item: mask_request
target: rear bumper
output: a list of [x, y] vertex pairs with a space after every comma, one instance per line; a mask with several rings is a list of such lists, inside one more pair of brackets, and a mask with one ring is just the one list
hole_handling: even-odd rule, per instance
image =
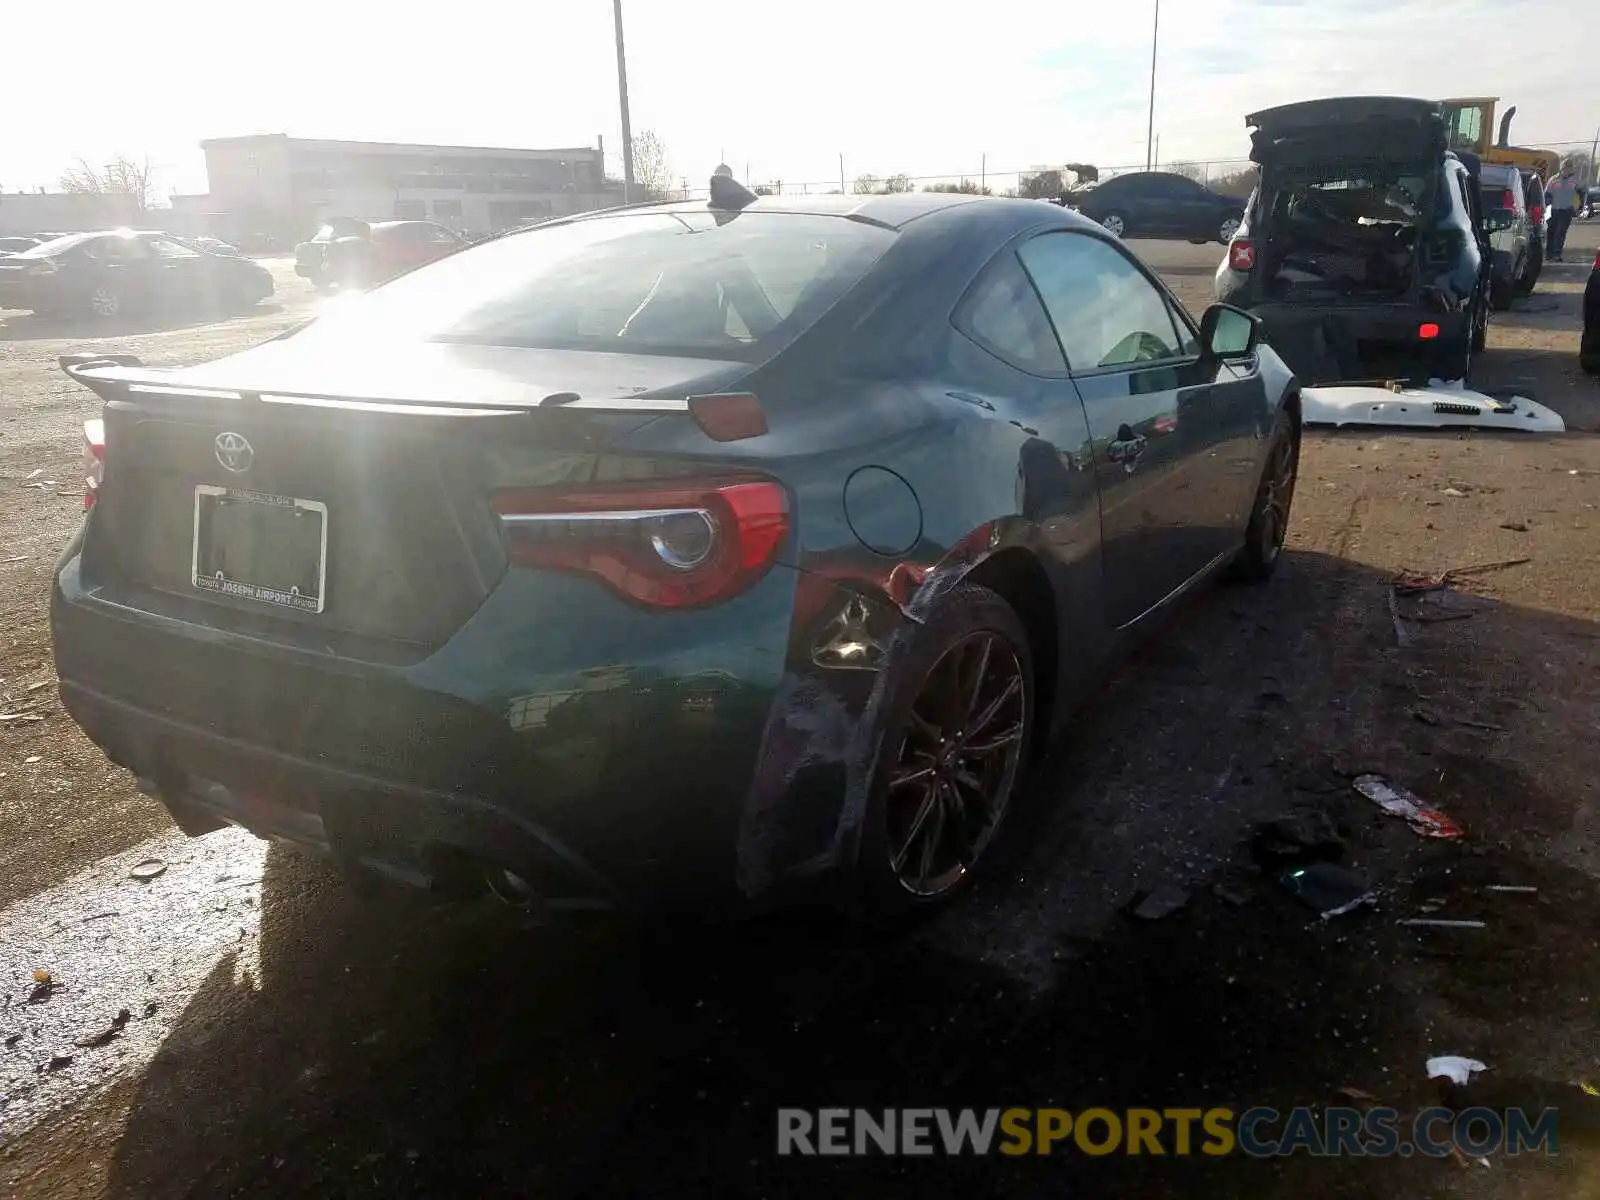
[[[162, 799], [182, 828], [197, 835], [227, 822], [328, 853], [347, 870], [450, 893], [462, 859], [493, 862], [529, 880], [553, 906], [702, 907], [816, 891], [846, 851], [840, 833], [852, 759], [876, 678], [872, 671], [829, 671], [814, 664], [807, 633], [796, 633], [796, 594], [807, 596], [802, 629], [813, 629], [845, 607], [852, 593], [782, 566], [719, 609], [661, 617], [606, 603], [591, 590], [586, 605], [551, 605], [549, 592], [578, 582], [544, 580], [544, 605], [530, 603], [536, 581], [511, 575], [447, 644], [421, 661], [397, 666], [315, 655], [113, 603], [82, 585], [76, 544], [64, 555], [52, 595], [52, 632], [63, 705], [88, 736]], [[557, 634], [527, 617], [540, 610], [582, 612], [584, 627]], [[901, 615], [888, 608], [877, 615], [890, 633]]]
[[[1376, 354], [1398, 354], [1426, 368], [1440, 351], [1457, 347], [1471, 335], [1471, 315], [1469, 311], [1433, 312], [1411, 304], [1377, 305], [1289, 304], [1271, 303], [1251, 309], [1264, 322], [1269, 342], [1303, 382], [1313, 384], [1365, 378], [1364, 362]], [[1429, 339], [1420, 336], [1423, 325], [1437, 326], [1437, 334]]]

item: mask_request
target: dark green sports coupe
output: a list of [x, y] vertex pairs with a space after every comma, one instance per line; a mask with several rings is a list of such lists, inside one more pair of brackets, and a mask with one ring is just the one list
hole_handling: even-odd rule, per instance
[[86, 433], [87, 521], [62, 557], [52, 599], [54, 645], [64, 704], [88, 735], [196, 836], [227, 823], [319, 848], [361, 878], [383, 876], [453, 895], [484, 891], [540, 909], [832, 901], [854, 912], [888, 917], [948, 898], [969, 881], [1000, 829], [1030, 764], [1120, 648], [1186, 589], [1224, 570], [1263, 580], [1278, 562], [1296, 478], [1300, 430], [1298, 386], [1249, 315], [1219, 305], [1197, 324], [1128, 249], [1088, 220], [1050, 204], [944, 194], [761, 198], [719, 176], [710, 199], [600, 212], [510, 233], [403, 276], [257, 348], [202, 366], [156, 371], [126, 357], [68, 356], [62, 366], [105, 401]]

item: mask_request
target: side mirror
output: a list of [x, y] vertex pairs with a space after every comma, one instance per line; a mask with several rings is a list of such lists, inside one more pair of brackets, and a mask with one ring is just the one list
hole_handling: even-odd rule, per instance
[[1253, 314], [1229, 305], [1216, 304], [1209, 307], [1202, 316], [1200, 331], [1201, 342], [1205, 354], [1213, 359], [1222, 360], [1246, 358], [1253, 354], [1264, 339], [1264, 330], [1261, 320]]

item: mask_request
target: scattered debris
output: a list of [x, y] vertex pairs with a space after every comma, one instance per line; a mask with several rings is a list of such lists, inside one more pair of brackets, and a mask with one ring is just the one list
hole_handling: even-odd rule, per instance
[[[1411, 707], [1408, 711], [1412, 718], [1423, 724], [1436, 727], [1451, 724], [1486, 731], [1505, 732], [1505, 726], [1452, 714], [1446, 714], [1427, 706], [1420, 705]], [[1436, 619], [1452, 619], [1450, 618], [1432, 618]], [[1471, 613], [1463, 613], [1464, 617]]]
[[1517, 532], [1528, 532], [1529, 528], [1525, 522], [1502, 522], [1499, 527], [1502, 529]]
[[77, 1039], [74, 1044], [80, 1048], [96, 1048], [107, 1044], [121, 1033], [124, 1027], [132, 1017], [128, 1009], [122, 1008], [107, 1027], [95, 1033]]
[[1252, 838], [1252, 853], [1259, 866], [1271, 873], [1285, 866], [1343, 858], [1345, 843], [1332, 819], [1321, 809], [1280, 817], [1258, 826]]
[[1212, 885], [1212, 892], [1219, 898], [1236, 907], [1241, 907], [1251, 902], [1254, 897], [1254, 893], [1248, 889], [1219, 882]]
[[1458, 1085], [1465, 1085], [1469, 1083], [1473, 1074], [1488, 1070], [1487, 1064], [1474, 1059], [1458, 1056], [1439, 1056], [1428, 1059], [1426, 1065], [1427, 1074], [1430, 1079], [1446, 1079]]
[[19, 722], [27, 722], [38, 723], [46, 720], [46, 715], [41, 713], [5, 713], [0, 715], [0, 723]]
[[1188, 903], [1190, 896], [1186, 891], [1170, 885], [1163, 885], [1150, 891], [1137, 900], [1131, 909], [1131, 914], [1135, 917], [1144, 920], [1160, 920], [1180, 910]]
[[1371, 1093], [1357, 1087], [1345, 1086], [1335, 1090], [1334, 1098], [1342, 1103], [1349, 1105], [1363, 1104], [1375, 1106], [1380, 1103], [1379, 1098]]
[[44, 468], [36, 468], [23, 478], [26, 480], [31, 480], [36, 478], [44, 473]]
[[129, 873], [131, 877], [143, 881], [153, 880], [165, 872], [167, 868], [166, 863], [159, 859], [151, 858], [142, 861], [134, 866]]
[[1528, 557], [1512, 559], [1449, 569], [1432, 576], [1421, 575], [1413, 572], [1401, 572], [1393, 582], [1394, 589], [1402, 595], [1409, 595], [1446, 588], [1464, 578], [1495, 572], [1530, 563], [1532, 559]]
[[0, 563], [11, 564], [26, 561], [28, 556], [12, 556], [4, 559], [0, 559]]
[[4, 1044], [6, 1048], [14, 1048], [20, 1041], [22, 1037], [22, 1033], [18, 1032], [7, 1035], [4, 1040]]
[[1537, 886], [1517, 885], [1487, 885], [1486, 890], [1491, 892], [1500, 893], [1523, 894], [1536, 894], [1540, 891]]
[[1354, 782], [1355, 789], [1375, 802], [1387, 813], [1405, 819], [1414, 831], [1424, 837], [1451, 839], [1463, 837], [1465, 831], [1449, 817], [1439, 811], [1425, 807], [1413, 793], [1390, 784], [1380, 776], [1368, 774], [1357, 777]]
[[42, 761], [41, 756], [37, 755], [27, 757], [23, 760], [25, 765], [37, 764]]
[[89, 915], [81, 918], [80, 923], [86, 923], [97, 920], [113, 917], [120, 916], [120, 911], [116, 910], [108, 910]]
[[1448, 487], [1441, 490], [1441, 494], [1446, 496], [1458, 498], [1465, 498], [1468, 493], [1454, 487]]
[[52, 1055], [50, 1059], [36, 1067], [36, 1074], [52, 1073], [72, 1064], [76, 1060], [74, 1055], [56, 1053]]
[[1403, 648], [1410, 645], [1410, 634], [1405, 626], [1398, 607], [1398, 594], [1396, 586], [1391, 585], [1387, 593], [1388, 605], [1398, 645]]
[[32, 977], [35, 983], [48, 986], [53, 983], [53, 976], [47, 969], [39, 968], [32, 971]]
[[1469, 919], [1409, 918], [1396, 921], [1398, 926], [1440, 928], [1481, 929], [1486, 928], [1486, 924], [1483, 920]]
[[1318, 862], [1306, 867], [1296, 868], [1281, 876], [1279, 883], [1286, 890], [1318, 913], [1323, 920], [1349, 913], [1360, 907], [1376, 905], [1377, 895], [1366, 876], [1356, 871], [1328, 862]]
[[154, 1015], [159, 1010], [159, 1003], [153, 1000], [146, 1003], [143, 1012], [144, 1017], [148, 1018]]

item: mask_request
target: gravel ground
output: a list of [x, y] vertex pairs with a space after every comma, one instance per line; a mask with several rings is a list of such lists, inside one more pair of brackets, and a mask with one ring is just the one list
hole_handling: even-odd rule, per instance
[[[228, 832], [189, 842], [78, 734], [54, 702], [43, 599], [52, 562], [78, 516], [76, 429], [95, 404], [55, 370], [57, 353], [110, 342], [161, 363], [209, 358], [274, 333], [313, 310], [311, 291], [279, 265], [279, 307], [221, 324], [84, 339], [0, 313], [0, 520], [0, 708], [45, 716], [0, 728], [0, 1189], [20, 1196], [409, 1195], [1015, 1195], [1565, 1197], [1600, 1192], [1596, 1102], [1569, 1084], [1600, 1079], [1594, 1003], [1600, 992], [1596, 531], [1600, 521], [1600, 387], [1576, 372], [1577, 302], [1597, 226], [1581, 224], [1534, 296], [1496, 319], [1477, 382], [1518, 388], [1563, 413], [1573, 433], [1557, 438], [1373, 432], [1308, 436], [1287, 559], [1270, 588], [1199, 594], [1104, 691], [1036, 778], [993, 876], [962, 905], [891, 944], [794, 919], [646, 937], [609, 927], [527, 932], [475, 907], [435, 911], [403, 897], [358, 901], [317, 861]], [[1169, 1159], [1068, 1154], [1016, 1160], [778, 1160], [773, 1154], [777, 1106], [1319, 1106], [1353, 1086], [1405, 1110], [1430, 1102], [1426, 1057], [1466, 1053], [1492, 1067], [1467, 1093], [1487, 1105], [1561, 1106], [1560, 1157], [1496, 1158], [1488, 1169], [1427, 1160]], [[1252, 831], [1285, 813], [1324, 820], [1381, 893], [1379, 907], [1321, 923], [1263, 877], [1252, 855]], [[1424, 840], [1351, 789], [1363, 771], [1407, 785], [1468, 829], [1461, 841]], [[1206, 302], [1216, 247], [1140, 245], [1193, 308]], [[1521, 565], [1461, 579], [1448, 606], [1390, 599], [1391, 578], [1514, 559]], [[1131, 920], [1127, 903], [1155, 887], [1179, 888], [1188, 902], [1161, 921]], [[1415, 931], [1393, 921], [1426, 910], [1484, 929]], [[167, 869], [146, 885], [128, 871], [151, 857]], [[100, 1045], [91, 1042], [124, 1008], [130, 1018]], [[37, 968], [56, 985], [35, 996]]]

